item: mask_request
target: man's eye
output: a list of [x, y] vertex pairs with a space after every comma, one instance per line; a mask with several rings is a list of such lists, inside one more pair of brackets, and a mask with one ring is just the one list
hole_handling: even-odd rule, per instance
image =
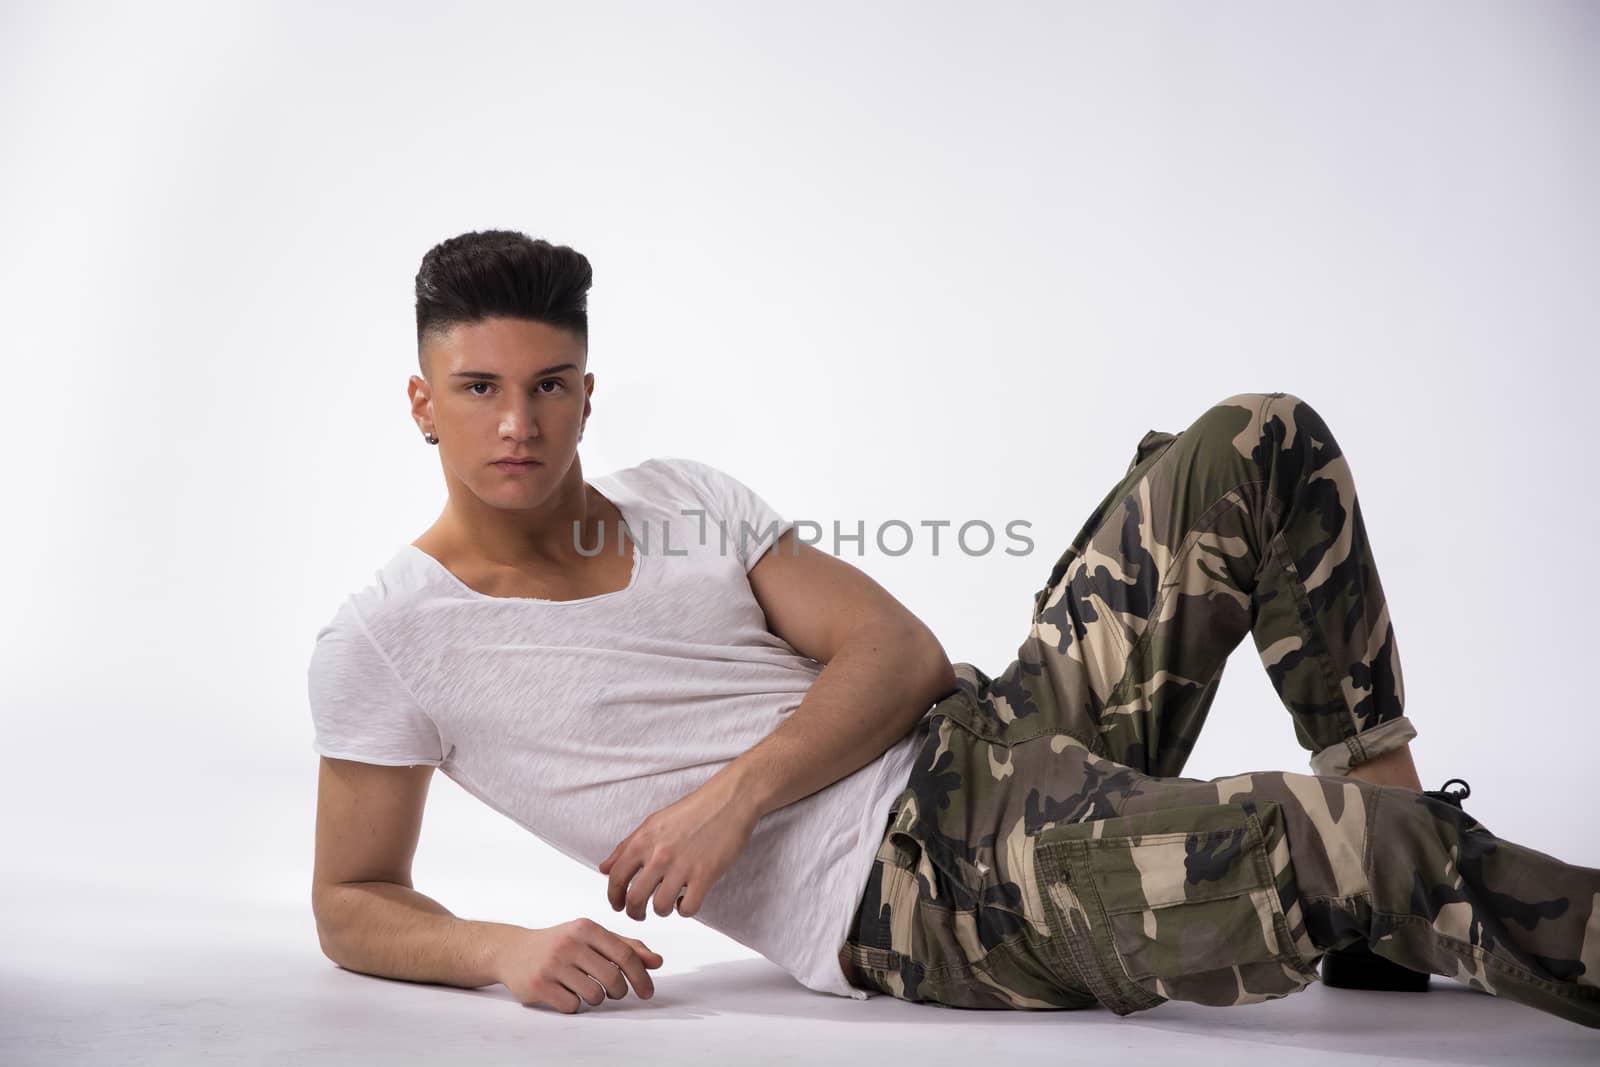
[[[476, 389], [479, 386], [489, 386], [490, 383], [480, 381], [471, 383], [467, 387], [468, 391]], [[483, 393], [474, 393], [474, 395], [480, 396], [487, 395]]]
[[541, 386], [546, 385], [554, 385], [564, 389], [565, 387], [563, 382], [558, 379], [549, 379], [540, 383]]

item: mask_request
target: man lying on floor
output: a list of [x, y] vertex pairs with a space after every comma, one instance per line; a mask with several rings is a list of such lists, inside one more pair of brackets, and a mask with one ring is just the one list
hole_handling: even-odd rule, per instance
[[[411, 867], [433, 767], [565, 854], [606, 874], [614, 910], [693, 917], [761, 953], [816, 991], [980, 1008], [1145, 1010], [1171, 999], [1233, 1006], [1287, 995], [1317, 980], [1372, 988], [1425, 989], [1432, 973], [1592, 1026], [1600, 1026], [1600, 874], [1491, 835], [1447, 791], [1423, 792], [1412, 762], [1398, 651], [1348, 465], [1319, 413], [1290, 393], [1242, 393], [1209, 406], [1181, 433], [1146, 432], [1128, 468], [1050, 570], [1017, 657], [997, 678], [948, 657], [930, 630], [864, 573], [809, 545], [753, 490], [705, 462], [661, 457], [586, 482], [578, 454], [595, 380], [587, 368], [588, 260], [572, 249], [501, 230], [450, 238], [426, 253], [415, 282], [419, 375], [410, 380], [411, 416], [440, 459], [448, 496], [435, 524], [396, 553], [318, 632], [308, 676], [320, 771], [313, 904], [323, 952], [352, 971], [471, 987], [503, 982], [519, 1000], [571, 1012], [632, 991], [649, 998], [659, 954], [586, 918], [541, 929], [460, 919], [412, 886]], [[1231, 650], [1251, 634], [1315, 773], [1253, 772], [1204, 781], [1180, 777]]]

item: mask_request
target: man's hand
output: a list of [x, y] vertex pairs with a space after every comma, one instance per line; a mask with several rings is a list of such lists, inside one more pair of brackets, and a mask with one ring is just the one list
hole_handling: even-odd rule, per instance
[[670, 915], [676, 902], [679, 915], [695, 916], [709, 890], [743, 852], [760, 817], [754, 806], [737, 798], [731, 778], [714, 778], [688, 796], [652, 814], [616, 846], [598, 869], [609, 876], [608, 897], [613, 910], [625, 910], [632, 919], [644, 921], [646, 902], [654, 895], [654, 909], [659, 916]]
[[639, 940], [615, 934], [585, 917], [542, 930], [506, 926], [507, 935], [497, 943], [493, 967], [498, 978], [522, 1004], [545, 1003], [568, 1015], [577, 1012], [584, 1002], [596, 1007], [608, 998], [623, 999], [630, 985], [641, 999], [653, 997], [653, 983], [645, 970], [661, 967], [663, 958]]

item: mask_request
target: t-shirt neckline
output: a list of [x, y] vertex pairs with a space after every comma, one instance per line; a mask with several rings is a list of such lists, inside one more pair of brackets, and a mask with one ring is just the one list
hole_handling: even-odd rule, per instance
[[[634, 502], [630, 493], [607, 474], [589, 482], [590, 486], [611, 503], [622, 517], [632, 548], [633, 560], [628, 583], [623, 588], [581, 598], [557, 600], [544, 598], [485, 594], [469, 586], [440, 561], [416, 545], [408, 543], [403, 547], [419, 556], [461, 590], [475, 599], [490, 601], [522, 602], [553, 606], [582, 605], [626, 596], [638, 587], [646, 556], [637, 537], [637, 524], [630, 510]], [[603, 491], [600, 482], [607, 483]]]

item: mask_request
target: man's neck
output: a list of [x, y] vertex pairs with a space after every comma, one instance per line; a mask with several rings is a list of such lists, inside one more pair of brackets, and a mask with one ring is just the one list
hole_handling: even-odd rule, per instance
[[[517, 511], [488, 507], [464, 487], [453, 487], [444, 511], [422, 540], [463, 564], [531, 573], [558, 572], [581, 566], [593, 557], [578, 552], [577, 543], [591, 549], [600, 536], [599, 527], [607, 512], [605, 502], [585, 484], [579, 462], [575, 459], [566, 479], [545, 501], [534, 507]], [[575, 543], [575, 529], [580, 532], [580, 541]]]

